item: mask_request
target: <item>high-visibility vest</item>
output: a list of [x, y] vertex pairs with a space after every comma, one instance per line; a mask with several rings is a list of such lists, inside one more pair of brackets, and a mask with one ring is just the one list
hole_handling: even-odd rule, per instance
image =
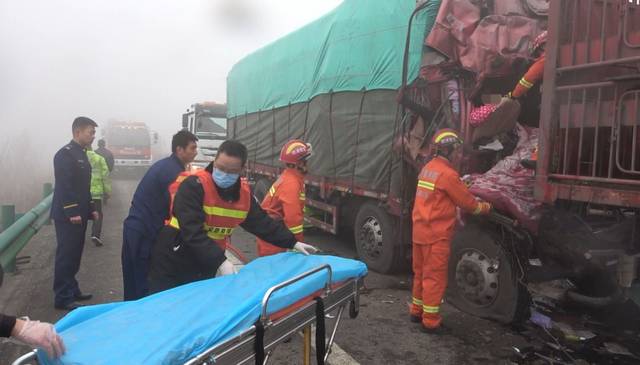
[[250, 209], [251, 201], [251, 191], [248, 183], [243, 177], [241, 181], [240, 196], [238, 200], [233, 202], [229, 202], [224, 200], [219, 196], [212, 177], [210, 173], [204, 170], [199, 170], [195, 172], [185, 171], [178, 176], [174, 183], [170, 185], [169, 190], [171, 198], [170, 208], [171, 215], [166, 224], [180, 230], [180, 225], [178, 220], [173, 214], [173, 209], [174, 199], [180, 185], [187, 177], [195, 175], [199, 180], [204, 190], [203, 209], [205, 215], [204, 228], [207, 233], [208, 237], [215, 241], [221, 248], [225, 249], [227, 245], [227, 241], [233, 232], [233, 230], [245, 220]]

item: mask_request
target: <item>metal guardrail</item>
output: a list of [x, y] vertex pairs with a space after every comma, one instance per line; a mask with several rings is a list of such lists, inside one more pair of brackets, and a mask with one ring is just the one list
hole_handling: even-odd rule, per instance
[[13, 206], [2, 206], [2, 221], [4, 230], [0, 234], [0, 286], [2, 282], [2, 277], [5, 272], [14, 272], [17, 256], [30, 240], [39, 230], [44, 225], [48, 223], [50, 219], [49, 214], [53, 197], [51, 184], [45, 184], [43, 190], [44, 199], [33, 208], [27, 212], [23, 214], [16, 220], [15, 209]]

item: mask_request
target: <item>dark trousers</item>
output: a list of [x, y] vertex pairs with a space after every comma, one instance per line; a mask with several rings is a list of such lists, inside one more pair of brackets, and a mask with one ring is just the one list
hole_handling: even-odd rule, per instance
[[149, 266], [149, 259], [151, 247], [154, 240], [143, 233], [129, 227], [125, 224], [123, 230], [122, 264], [124, 295], [124, 300], [134, 300], [139, 299], [147, 295], [148, 289], [147, 275]]
[[54, 220], [57, 242], [54, 273], [54, 283], [53, 287], [55, 295], [55, 306], [64, 306], [73, 302], [77, 296], [81, 294], [75, 275], [79, 271], [84, 244], [87, 225], [86, 219], [82, 224], [73, 224], [66, 220]]
[[101, 236], [103, 217], [103, 206], [102, 201], [103, 200], [94, 198], [93, 200], [94, 202], [94, 207], [96, 212], [97, 210], [98, 214], [98, 218], [96, 221], [94, 218], [92, 225], [91, 236], [100, 238]]

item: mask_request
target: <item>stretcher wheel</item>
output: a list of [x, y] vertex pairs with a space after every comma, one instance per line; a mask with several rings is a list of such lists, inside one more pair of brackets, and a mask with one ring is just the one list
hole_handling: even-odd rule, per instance
[[349, 316], [351, 319], [355, 319], [358, 316], [359, 312], [359, 308], [357, 308], [357, 307], [354, 300], [351, 300], [349, 303]]

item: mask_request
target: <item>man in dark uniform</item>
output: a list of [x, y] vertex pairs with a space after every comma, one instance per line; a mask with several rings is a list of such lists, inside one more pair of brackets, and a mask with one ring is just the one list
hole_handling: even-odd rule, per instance
[[95, 152], [104, 158], [107, 164], [110, 173], [111, 171], [112, 173], [114, 166], [114, 157], [112, 153], [109, 149], [106, 148], [106, 143], [104, 139], [100, 139], [99, 141], [98, 139], [98, 149], [95, 150]]
[[299, 241], [281, 220], [274, 220], [261, 208], [260, 204], [252, 194], [247, 182], [239, 177], [247, 161], [247, 148], [239, 142], [232, 140], [227, 140], [220, 145], [215, 160], [203, 171], [198, 172], [191, 176], [180, 175], [183, 180], [177, 182], [171, 189], [177, 189], [172, 204], [171, 220], [161, 230], [153, 248], [149, 276], [150, 293], [158, 292], [191, 282], [221, 275], [234, 274], [235, 270], [230, 261], [226, 259], [223, 246], [235, 228], [239, 226], [262, 239], [279, 247], [292, 249], [307, 255], [318, 251], [315, 247]]
[[72, 124], [73, 140], [58, 151], [54, 158], [54, 165], [55, 185], [51, 213], [55, 226], [57, 242], [55, 261], [54, 277], [55, 309], [72, 310], [80, 306], [76, 301], [91, 300], [92, 294], [82, 294], [75, 278], [80, 266], [88, 220], [98, 216], [94, 209], [90, 193], [91, 169], [85, 150], [93, 142], [97, 125], [94, 121], [86, 117], [77, 117]]
[[124, 221], [123, 234], [122, 261], [124, 300], [134, 300], [144, 297], [147, 292], [147, 281], [148, 263], [152, 246], [158, 232], [162, 227], [169, 214], [169, 186], [176, 178], [195, 157], [197, 153], [197, 137], [191, 133], [183, 130], [175, 134], [172, 139], [172, 154], [152, 165], [141, 180], [134, 194], [128, 216]]

